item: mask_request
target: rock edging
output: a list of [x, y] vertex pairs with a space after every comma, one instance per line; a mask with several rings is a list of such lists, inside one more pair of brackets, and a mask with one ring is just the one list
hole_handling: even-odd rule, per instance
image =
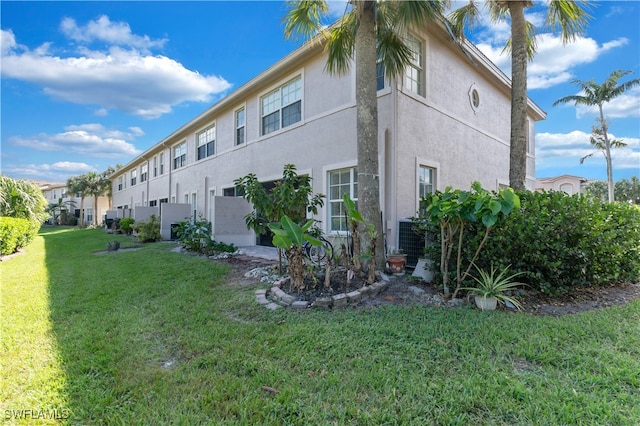
[[368, 286], [346, 293], [341, 293], [330, 296], [319, 297], [313, 302], [298, 300], [295, 296], [285, 293], [282, 288], [289, 278], [284, 278], [274, 282], [270, 289], [258, 289], [255, 293], [255, 298], [258, 303], [271, 310], [275, 310], [284, 307], [299, 310], [303, 310], [316, 308], [328, 310], [335, 308], [343, 308], [351, 305], [355, 305], [368, 298], [374, 297], [387, 288], [389, 284], [389, 278], [383, 274], [379, 274], [381, 279]]

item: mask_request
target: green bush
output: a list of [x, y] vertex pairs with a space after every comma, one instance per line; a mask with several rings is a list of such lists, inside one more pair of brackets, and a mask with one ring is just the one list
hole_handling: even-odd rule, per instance
[[[637, 207], [624, 203], [608, 203], [589, 197], [575, 195], [570, 197], [562, 192], [520, 192], [521, 208], [515, 211], [502, 223], [497, 225], [483, 252], [475, 263], [482, 268], [487, 268], [492, 264], [503, 268], [511, 264], [511, 271], [523, 273], [524, 280], [533, 288], [549, 293], [567, 292], [574, 286], [603, 285], [614, 282], [636, 282], [640, 277], [640, 211]], [[473, 255], [472, 248], [478, 244], [483, 235], [481, 226], [474, 225], [468, 229], [468, 246], [463, 249], [467, 258]]]
[[211, 238], [211, 222], [201, 219], [193, 222], [189, 221], [181, 221], [177, 230], [177, 235], [183, 246], [187, 250], [209, 255], [219, 252], [234, 252], [236, 248], [232, 245], [216, 241]]
[[[140, 242], [150, 242], [157, 241], [161, 239], [160, 228], [160, 223], [158, 219], [155, 215], [151, 215], [149, 221], [147, 222], [142, 221], [136, 224], [137, 237]], [[122, 222], [124, 219], [119, 222], [122, 230]]]
[[133, 218], [123, 218], [119, 220], [120, 231], [126, 234], [129, 235], [132, 233], [133, 229], [133, 225], [135, 221]]
[[37, 234], [40, 227], [40, 223], [34, 220], [30, 220], [21, 218], [4, 217], [0, 217], [0, 254], [5, 255], [11, 254], [28, 245]]

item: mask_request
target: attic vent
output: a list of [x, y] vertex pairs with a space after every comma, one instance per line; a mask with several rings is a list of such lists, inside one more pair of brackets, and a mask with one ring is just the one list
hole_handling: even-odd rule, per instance
[[399, 221], [398, 234], [398, 248], [404, 252], [407, 256], [407, 266], [411, 268], [415, 268], [418, 258], [422, 258], [425, 246], [425, 237], [417, 233], [413, 230], [413, 224], [411, 220], [406, 219]]

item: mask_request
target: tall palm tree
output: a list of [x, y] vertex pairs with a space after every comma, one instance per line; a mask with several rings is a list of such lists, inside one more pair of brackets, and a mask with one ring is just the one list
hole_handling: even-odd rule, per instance
[[69, 178], [66, 183], [68, 192], [74, 196], [77, 194], [80, 194], [80, 215], [78, 223], [79, 227], [83, 227], [84, 223], [84, 200], [86, 196], [87, 182], [86, 175], [80, 175]]
[[[336, 24], [325, 30], [323, 20], [330, 12], [326, 1], [301, 0], [287, 2], [289, 10], [285, 16], [285, 37], [290, 38], [297, 35], [310, 39], [319, 34], [326, 43], [328, 58], [326, 69], [333, 74], [343, 74], [349, 71], [351, 61], [355, 58], [357, 129], [358, 194], [358, 207], [365, 221], [373, 225], [378, 236], [382, 236], [378, 155], [378, 127], [376, 65], [379, 59], [384, 66], [386, 77], [393, 78], [400, 76], [411, 61], [413, 53], [404, 40], [407, 27], [414, 25], [422, 25], [431, 20], [441, 19], [448, 0], [417, 1], [381, 0], [353, 0], [348, 3], [352, 6]], [[378, 251], [376, 264], [382, 264], [382, 252]]]
[[[511, 117], [509, 178], [511, 187], [516, 190], [525, 189], [526, 169], [527, 132], [527, 61], [532, 59], [536, 50], [536, 28], [525, 19], [525, 10], [534, 6], [534, 2], [529, 0], [488, 0], [483, 3], [488, 10], [493, 22], [510, 21], [511, 37], [504, 48], [511, 51]], [[588, 3], [584, 0], [577, 1], [569, 0], [551, 0], [548, 4], [546, 24], [560, 33], [563, 44], [572, 41], [584, 30], [590, 17], [585, 8]], [[466, 28], [481, 15], [476, 0], [469, 0], [468, 4], [452, 12], [449, 16], [454, 33], [462, 37]]]
[[[603, 105], [634, 87], [640, 86], [640, 79], [634, 79], [618, 85], [618, 80], [622, 77], [631, 73], [631, 71], [615, 70], [609, 76], [603, 83], [599, 85], [592, 80], [588, 81], [577, 80], [573, 80], [572, 83], [579, 86], [581, 90], [580, 94], [563, 97], [554, 102], [553, 106], [566, 103], [574, 103], [574, 105], [597, 106], [599, 110], [599, 116], [596, 120], [600, 126], [594, 127], [591, 142], [595, 147], [603, 151], [606, 160], [607, 172], [608, 196], [609, 203], [614, 201], [614, 187], [611, 154], [611, 148], [623, 146], [626, 145], [618, 140], [609, 141], [608, 128], [608, 124], [603, 112]], [[581, 158], [582, 163], [586, 157]]]
[[99, 174], [94, 172], [90, 172], [85, 175], [86, 183], [85, 191], [86, 195], [92, 196], [94, 201], [93, 208], [93, 224], [97, 226], [98, 224], [98, 198], [106, 194], [111, 186], [111, 182], [106, 174], [107, 173]]

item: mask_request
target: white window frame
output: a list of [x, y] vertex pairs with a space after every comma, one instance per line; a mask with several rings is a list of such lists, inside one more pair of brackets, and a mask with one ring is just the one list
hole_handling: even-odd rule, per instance
[[154, 178], [158, 176], [158, 157], [157, 155], [153, 157], [153, 176]]
[[425, 96], [425, 47], [425, 41], [412, 34], [408, 34], [406, 41], [407, 46], [413, 51], [411, 62], [405, 70], [404, 77], [404, 85], [406, 89], [421, 96]]
[[135, 169], [130, 171], [130, 180], [131, 186], [135, 186], [137, 183], [137, 170]]
[[173, 169], [176, 170], [180, 168], [185, 167], [187, 163], [186, 160], [187, 149], [187, 145], [186, 141], [183, 142], [172, 147], [173, 155]]
[[[302, 75], [298, 75], [271, 91], [260, 97], [260, 134], [264, 136], [285, 128], [302, 121], [303, 110], [302, 106], [303, 94], [303, 88]], [[299, 104], [299, 110], [298, 119], [284, 124], [285, 118], [285, 111], [297, 104]], [[277, 119], [265, 127], [265, 120], [269, 117]]]
[[196, 143], [197, 147], [196, 154], [196, 161], [202, 160], [210, 156], [215, 155], [216, 131], [216, 124], [214, 123], [196, 134]]
[[160, 153], [159, 156], [159, 174], [162, 175], [164, 174], [164, 153]]
[[241, 107], [235, 111], [234, 115], [234, 119], [235, 131], [234, 133], [235, 145], [243, 145], [246, 141], [246, 107]]
[[[339, 234], [348, 231], [347, 226], [344, 222], [344, 204], [342, 200], [343, 194], [346, 192], [344, 187], [348, 187], [349, 195], [352, 200], [357, 203], [358, 199], [357, 194], [358, 174], [356, 166], [348, 166], [327, 170], [326, 174], [327, 198], [327, 228], [329, 233]], [[347, 171], [349, 175], [348, 182], [339, 181], [333, 184], [332, 177], [339, 173], [341, 178]], [[334, 219], [337, 220], [338, 226], [334, 227]], [[337, 186], [337, 193], [331, 190]], [[334, 211], [338, 208], [338, 212]]]
[[422, 197], [421, 182], [420, 183], [421, 170], [424, 168], [432, 170], [432, 177], [433, 181], [432, 183], [433, 193], [439, 190], [438, 186], [440, 181], [440, 163], [430, 160], [422, 158], [416, 158], [415, 168], [416, 184], [415, 190], [416, 198], [416, 212], [420, 211], [420, 201]]
[[124, 187], [123, 186], [123, 176], [119, 176], [118, 179], [118, 191], [122, 191]]
[[142, 165], [141, 164], [140, 183], [141, 183], [145, 182], [148, 178], [148, 164], [146, 163]]

